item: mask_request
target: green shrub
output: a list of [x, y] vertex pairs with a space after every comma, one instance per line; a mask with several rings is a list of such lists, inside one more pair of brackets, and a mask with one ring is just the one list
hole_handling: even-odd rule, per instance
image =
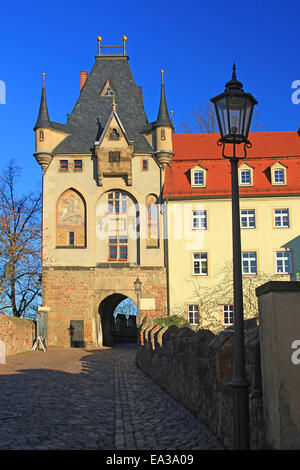
[[163, 317], [155, 319], [155, 323], [160, 326], [167, 326], [169, 327], [173, 325], [177, 326], [179, 328], [187, 327], [191, 328], [191, 326], [189, 322], [183, 317], [178, 315], [172, 315], [174, 316]]

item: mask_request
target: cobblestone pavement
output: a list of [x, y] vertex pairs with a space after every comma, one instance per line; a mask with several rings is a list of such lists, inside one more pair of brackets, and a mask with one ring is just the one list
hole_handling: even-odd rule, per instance
[[46, 351], [34, 351], [7, 357], [7, 364], [0, 364], [0, 449], [23, 450], [79, 450], [83, 449], [104, 450], [217, 450], [222, 448], [211, 433], [187, 410], [156, 385], [135, 366], [135, 345], [118, 345], [113, 348], [106, 348], [99, 350], [50, 348]]

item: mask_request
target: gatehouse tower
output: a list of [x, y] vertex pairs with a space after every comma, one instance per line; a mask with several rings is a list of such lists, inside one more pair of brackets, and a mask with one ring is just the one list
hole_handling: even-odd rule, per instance
[[139, 321], [147, 314], [155, 316], [166, 316], [167, 309], [166, 253], [164, 239], [164, 221], [161, 201], [165, 169], [172, 159], [172, 127], [166, 102], [163, 75], [161, 79], [160, 103], [157, 120], [152, 123], [148, 121], [143, 105], [142, 88], [136, 85], [130, 69], [126, 49], [127, 38], [123, 36], [123, 46], [102, 46], [102, 38], [98, 36], [98, 52], [90, 72], [80, 72], [80, 87], [78, 100], [65, 124], [51, 121], [46, 96], [46, 78], [43, 73], [42, 94], [38, 116], [34, 129], [36, 137], [36, 147], [34, 155], [43, 170], [43, 254], [42, 303], [49, 308], [48, 321], [48, 345], [68, 346], [75, 326], [80, 332], [84, 346], [108, 346], [112, 344], [111, 329], [113, 311], [122, 300], [128, 297], [137, 303], [134, 283], [137, 278], [143, 283], [139, 297]]

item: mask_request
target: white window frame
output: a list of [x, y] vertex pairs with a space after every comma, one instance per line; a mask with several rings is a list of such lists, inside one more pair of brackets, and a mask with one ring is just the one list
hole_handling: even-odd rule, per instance
[[207, 211], [205, 210], [193, 210], [192, 213], [192, 228], [196, 230], [206, 230], [207, 228]]
[[[247, 186], [252, 185], [252, 173], [250, 169], [247, 169], [245, 168], [240, 170], [240, 185], [243, 186]], [[243, 175], [245, 175], [245, 174], [249, 175], [249, 181], [243, 181]]]
[[[195, 170], [195, 172], [194, 170], [192, 174], [193, 176], [193, 186], [204, 186], [205, 182], [205, 178], [204, 171], [202, 170]], [[201, 174], [202, 182], [200, 183], [195, 181], [195, 180], [196, 175], [200, 174]]]
[[[289, 228], [290, 226], [290, 222], [289, 209], [274, 209], [274, 228]], [[288, 224], [286, 225], [284, 225], [284, 217], [287, 217], [288, 219]], [[276, 219], [281, 223], [278, 225], [276, 225]], [[276, 213], [277, 211], [277, 215]]]
[[[291, 253], [287, 251], [280, 251], [280, 250], [275, 252], [275, 264], [276, 274], [291, 274], [292, 269], [291, 268]], [[282, 265], [283, 271], [279, 271], [279, 267], [278, 262], [282, 260]]]
[[[193, 275], [207, 276], [208, 274], [208, 253], [206, 252], [196, 252], [198, 253], [193, 253]], [[196, 263], [200, 266], [196, 268]], [[197, 270], [199, 269], [199, 272], [194, 272]]]
[[[199, 304], [189, 304], [188, 307], [188, 319], [189, 323], [193, 326], [199, 326], [200, 324], [200, 309]], [[190, 318], [192, 318], [192, 321], [190, 321]], [[198, 321], [195, 320], [198, 318]]]
[[[241, 228], [252, 229], [256, 228], [256, 223], [255, 210], [253, 209], [241, 209], [240, 212], [240, 220]], [[254, 224], [252, 227], [250, 224], [250, 219], [254, 218]], [[246, 223], [246, 225], [243, 225], [243, 223], [242, 219], [245, 219]], [[243, 214], [242, 212], [247, 212]]]
[[[232, 304], [224, 304], [222, 305], [223, 311], [223, 325], [229, 326], [234, 324], [234, 318], [233, 316], [234, 312], [234, 308]], [[230, 317], [232, 314], [232, 322], [230, 322]], [[225, 321], [225, 319], [227, 316], [227, 321]]]
[[[272, 171], [272, 180], [273, 184], [278, 185], [282, 185], [286, 184], [286, 170], [283, 168], [273, 168]], [[279, 174], [276, 172], [280, 172], [280, 173], [283, 177], [283, 182], [281, 176], [279, 179]]]
[[[248, 251], [246, 252], [242, 252], [242, 274], [247, 275], [257, 275], [257, 253], [254, 251]], [[252, 272], [252, 265], [254, 259], [255, 261], [255, 272]], [[245, 270], [244, 263], [247, 262], [248, 272], [245, 272]], [[246, 256], [246, 255], [250, 255], [251, 256]]]

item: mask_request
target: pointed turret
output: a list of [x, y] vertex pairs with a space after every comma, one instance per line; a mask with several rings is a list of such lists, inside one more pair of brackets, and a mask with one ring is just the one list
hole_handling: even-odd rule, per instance
[[172, 139], [173, 127], [169, 114], [166, 102], [163, 75], [164, 71], [161, 71], [161, 93], [159, 110], [157, 120], [153, 123], [153, 127], [155, 131], [155, 156], [161, 168], [165, 170], [170, 163], [173, 157]]
[[154, 127], [159, 127], [164, 126], [173, 128], [173, 126], [169, 116], [169, 114], [166, 102], [164, 83], [163, 76], [164, 71], [162, 69], [161, 74], [161, 93], [159, 110], [157, 119], [155, 123], [154, 122]]
[[50, 127], [50, 123], [48, 110], [46, 98], [45, 83], [45, 75], [43, 72], [42, 77], [43, 75], [43, 81], [41, 99], [39, 112], [37, 120], [34, 129], [35, 130], [39, 128], [43, 128]]

